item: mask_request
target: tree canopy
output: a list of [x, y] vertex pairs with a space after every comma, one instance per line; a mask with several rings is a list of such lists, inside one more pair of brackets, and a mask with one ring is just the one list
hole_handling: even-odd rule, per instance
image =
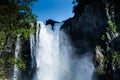
[[36, 16], [32, 13], [31, 6], [33, 2], [38, 1], [36, 0], [0, 0], [0, 31], [2, 31], [6, 32], [22, 28], [24, 28], [22, 27], [26, 28], [30, 27], [30, 23], [32, 23], [36, 21]]

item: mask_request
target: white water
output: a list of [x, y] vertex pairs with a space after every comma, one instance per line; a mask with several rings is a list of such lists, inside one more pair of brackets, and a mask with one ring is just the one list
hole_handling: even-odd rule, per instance
[[74, 79], [71, 80], [96, 80], [92, 78], [95, 78], [93, 77], [94, 75], [93, 76], [94, 72], [94, 66], [92, 62], [92, 55], [89, 53], [87, 53], [84, 55], [80, 57], [82, 58], [74, 60], [74, 63], [72, 64], [76, 64], [72, 66], [75, 66], [72, 68], [75, 68], [74, 75]]
[[31, 67], [33, 68], [35, 65], [34, 57], [35, 53], [35, 38], [33, 34], [30, 34], [30, 44], [31, 56], [32, 61], [31, 62]]
[[40, 27], [36, 27], [38, 28], [36, 34], [36, 50], [35, 54], [37, 66], [36, 74], [33, 80], [93, 80], [94, 66], [92, 62], [92, 55], [88, 55], [91, 53], [84, 53], [86, 54], [80, 57], [82, 58], [74, 58], [70, 55], [74, 54], [73, 48], [70, 44], [69, 40], [65, 33], [59, 30], [61, 24], [55, 25], [55, 31], [52, 31], [50, 26], [46, 26], [41, 22], [37, 22], [42, 26]]
[[[18, 58], [19, 60], [20, 49], [21, 51], [20, 40], [20, 35], [18, 35], [17, 38], [15, 51], [15, 62], [17, 62]], [[15, 63], [14, 68], [14, 73], [13, 80], [18, 80], [20, 76], [19, 73], [19, 69], [16, 63]]]

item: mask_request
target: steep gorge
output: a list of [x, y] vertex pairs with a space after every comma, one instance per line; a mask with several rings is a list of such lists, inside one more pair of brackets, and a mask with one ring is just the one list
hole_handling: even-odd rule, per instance
[[[74, 61], [76, 62], [78, 66], [82, 67], [88, 63], [90, 61], [86, 61], [92, 59], [92, 61], [88, 64], [90, 64], [94, 63], [95, 69], [94, 76], [91, 76], [96, 80], [119, 80], [120, 78], [120, 38], [119, 31], [120, 33], [119, 24], [120, 17], [119, 14], [119, 1], [117, 0], [116, 1], [112, 0], [77, 0], [73, 3], [77, 3], [77, 4], [74, 8], [73, 13], [74, 11], [74, 17], [68, 19], [64, 21], [60, 29], [62, 31], [66, 33], [70, 41], [70, 44], [73, 46], [74, 54], [72, 54], [73, 58], [77, 58], [77, 59], [81, 58], [82, 55], [87, 55], [87, 58], [85, 58], [86, 60], [83, 59], [82, 60], [83, 62], [85, 61], [87, 63], [78, 62], [80, 61]], [[26, 66], [26, 68], [24, 69], [20, 68], [20, 79], [23, 80], [32, 80], [36, 74], [37, 69], [37, 62], [35, 62], [35, 53], [33, 56], [32, 48], [36, 46], [37, 45], [30, 45], [32, 44], [36, 44], [37, 42], [35, 37], [31, 37], [30, 35], [29, 40], [23, 40], [25, 39], [21, 38], [22, 43], [21, 44], [22, 49], [21, 50], [21, 58]], [[11, 35], [6, 39], [6, 43], [2, 55], [7, 57], [4, 59], [7, 59], [14, 56], [15, 48], [15, 44], [16, 36]], [[8, 64], [4, 64], [4, 70], [8, 80], [11, 80], [11, 78], [13, 74], [14, 69], [14, 65], [10, 63], [10, 65]], [[77, 76], [73, 79], [78, 80], [82, 80], [86, 79], [78, 76], [82, 74], [82, 72], [79, 72], [79, 74], [72, 74], [75, 75]], [[54, 30], [56, 23], [58, 23], [60, 22], [52, 21], [52, 23], [47, 23], [52, 25], [52, 30]], [[54, 78], [49, 76], [52, 80], [57, 78], [58, 80], [58, 77]], [[45, 72], [43, 72], [43, 75], [48, 74]], [[42, 80], [46, 80], [46, 78], [42, 78]], [[31, 39], [33, 40], [34, 43], [29, 43], [32, 42]], [[62, 55], [64, 59], [65, 58], [67, 57]], [[10, 70], [11, 71], [7, 71], [8, 67]], [[86, 68], [88, 69], [90, 67], [85, 67], [86, 70]], [[88, 56], [88, 54], [85, 54], [89, 52], [90, 52]], [[33, 34], [36, 36], [37, 36], [37, 34]], [[68, 79], [69, 79], [69, 77], [65, 78]], [[44, 65], [42, 68], [44, 69]], [[52, 71], [51, 67], [50, 70], [51, 71]], [[49, 43], [52, 45], [54, 44]], [[59, 59], [54, 58], [57, 60]], [[64, 48], [61, 49], [64, 50]], [[48, 55], [47, 52], [46, 55]], [[93, 57], [89, 57], [91, 56], [93, 56]], [[57, 67], [55, 66], [54, 66], [55, 68]], [[78, 69], [80, 68], [78, 67], [77, 67]], [[56, 76], [58, 76], [57, 73]], [[68, 47], [70, 46], [65, 46]], [[88, 72], [89, 74], [89, 69]], [[54, 26], [53, 24], [54, 22]]]

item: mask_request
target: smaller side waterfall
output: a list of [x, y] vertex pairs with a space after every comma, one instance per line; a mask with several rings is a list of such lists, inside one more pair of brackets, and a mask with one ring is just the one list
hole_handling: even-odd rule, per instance
[[20, 75], [19, 74], [19, 69], [17, 64], [16, 63], [19, 58], [20, 50], [21, 50], [20, 41], [20, 35], [18, 35], [17, 38], [15, 51], [15, 60], [14, 71], [13, 80], [18, 80]]
[[35, 49], [34, 50], [35, 46], [35, 39], [33, 38], [35, 38], [34, 34], [30, 34], [30, 43], [31, 55], [31, 60], [32, 58], [31, 65], [32, 69], [35, 65], [35, 61], [34, 57]]

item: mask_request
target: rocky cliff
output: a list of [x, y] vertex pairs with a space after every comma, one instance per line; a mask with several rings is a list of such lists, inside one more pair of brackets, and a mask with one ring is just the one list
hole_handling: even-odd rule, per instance
[[[72, 3], [76, 3], [78, 4], [74, 6], [74, 11], [73, 9], [74, 15], [75, 16], [64, 21], [64, 23], [61, 27], [61, 30], [65, 30], [63, 31], [66, 32], [71, 40], [71, 44], [74, 46], [75, 50], [75, 56], [76, 54], [78, 58], [79, 56], [79, 55], [89, 52], [93, 53], [94, 56], [93, 61], [95, 65], [96, 69], [96, 76], [97, 80], [119, 80], [120, 78], [120, 34], [119, 36], [120, 28], [120, 21], [119, 23], [120, 17], [120, 8], [119, 1], [117, 0], [77, 0]], [[3, 66], [0, 65], [0, 70], [2, 69], [5, 75], [9, 80], [12, 79], [13, 74], [13, 70], [14, 62], [12, 64], [11, 62], [14, 58], [15, 47], [16, 37], [15, 35], [7, 35], [6, 40], [6, 44], [5, 42], [4, 48], [0, 56], [1, 57], [3, 57], [5, 62], [2, 62], [2, 60], [0, 60], [0, 64]], [[31, 66], [30, 42], [29, 40], [20, 39], [22, 40], [21, 47], [22, 47], [21, 52], [21, 57], [26, 66], [26, 68], [25, 69], [21, 69], [21, 73], [22, 79], [20, 80], [25, 80], [29, 79], [30, 80], [33, 76], [34, 70], [35, 72], [35, 66], [33, 69]], [[52, 27], [57, 22], [49, 20], [46, 24], [50, 24], [52, 21]], [[0, 72], [0, 77], [3, 76]], [[51, 28], [54, 30], [54, 27]], [[10, 69], [10, 71], [8, 70], [6, 69]]]
[[120, 47], [119, 40], [120, 42], [119, 29], [119, 9], [118, 11], [119, 6], [117, 0], [116, 1], [112, 0], [77, 0], [73, 3], [77, 3], [78, 4], [74, 6], [74, 10], [73, 11], [75, 15], [74, 16], [74, 17], [67, 19], [64, 23], [61, 28], [61, 30], [64, 30], [69, 36], [75, 49], [76, 49], [75, 52], [77, 55], [77, 56], [86, 52], [91, 52], [94, 54], [94, 58], [93, 60], [95, 64], [96, 68], [96, 72], [97, 74], [96, 76], [98, 80], [119, 80], [120, 78], [120, 55]]

